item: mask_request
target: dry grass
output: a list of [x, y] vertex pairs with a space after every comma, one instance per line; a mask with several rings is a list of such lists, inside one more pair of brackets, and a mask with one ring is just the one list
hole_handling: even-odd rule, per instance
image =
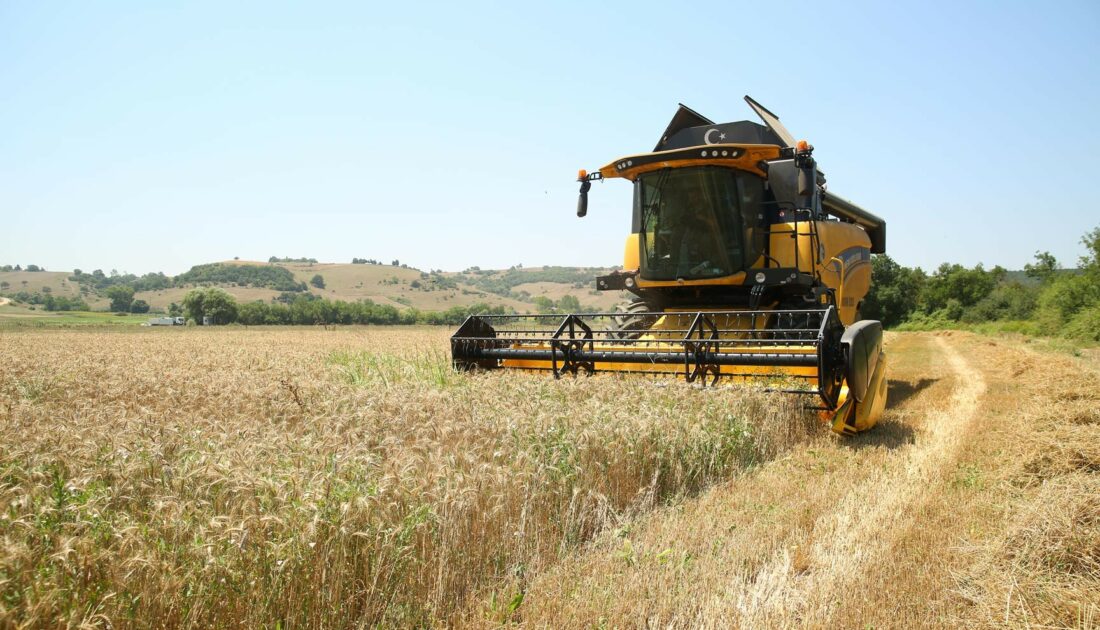
[[646, 512], [669, 505], [774, 457], [823, 430], [792, 399], [733, 389], [699, 390], [675, 383], [608, 377], [557, 381], [529, 374], [457, 375], [449, 370], [445, 331], [432, 329], [254, 330], [177, 329], [97, 332], [64, 331], [0, 333], [0, 593], [0, 627], [104, 626], [119, 627], [306, 627], [415, 626], [454, 623], [467, 614], [494, 624], [520, 615], [530, 582], [595, 536], [627, 525]]
[[108, 304], [108, 300], [92, 295], [82, 296], [79, 283], [67, 280], [72, 272], [60, 272], [56, 271], [38, 272], [19, 271], [21, 272], [0, 272], [0, 282], [6, 282], [10, 285], [2, 291], [6, 293], [15, 293], [23, 291], [31, 293], [39, 293], [46, 289], [56, 297], [76, 298], [83, 297], [93, 308]]
[[[1100, 493], [1097, 421], [1100, 382], [1080, 362], [1066, 356], [1043, 356], [969, 334], [890, 336], [892, 404], [883, 423], [873, 431], [850, 440], [815, 439], [745, 475], [605, 533], [539, 577], [529, 586], [521, 621], [530, 626], [605, 627], [1096, 627], [1100, 614]], [[476, 610], [466, 621], [479, 625]]]
[[[382, 265], [323, 263], [311, 264], [287, 263], [282, 265], [291, 270], [298, 281], [307, 282], [316, 274], [321, 274], [325, 281], [325, 289], [309, 288], [312, 293], [331, 299], [351, 301], [370, 299], [381, 304], [388, 304], [400, 307], [406, 304], [422, 310], [445, 310], [454, 306], [465, 306], [480, 302], [495, 306], [507, 306], [519, 312], [534, 311], [532, 304], [486, 292], [460, 282], [456, 289], [444, 289], [429, 291], [411, 288], [412, 281], [418, 281], [428, 287], [428, 282], [422, 279], [420, 270]], [[459, 274], [444, 274], [456, 280], [462, 280]], [[390, 282], [396, 277], [399, 281], [396, 285]]]
[[[956, 573], [960, 593], [974, 604], [971, 616], [990, 624], [1023, 627], [1066, 627], [1095, 628], [1100, 626], [1100, 375], [1089, 365], [1061, 356], [1019, 352], [999, 366], [1006, 376], [1023, 377], [1019, 392], [1028, 398], [1016, 401], [1022, 426], [1010, 427], [1013, 440], [999, 471], [989, 481], [1015, 497], [1002, 533], [976, 548], [972, 567]], [[1025, 378], [1041, 369], [1044, 379]]]
[[853, 439], [835, 440], [788, 399], [735, 389], [700, 390], [672, 382], [610, 377], [558, 381], [532, 374], [458, 375], [449, 370], [442, 329], [248, 330], [175, 329], [96, 332], [65, 331], [0, 333], [0, 626], [229, 627], [469, 626], [664, 627], [1097, 627], [1100, 616], [1100, 373], [1083, 358], [1031, 351], [1024, 343], [949, 333], [889, 335], [891, 408], [879, 428]]

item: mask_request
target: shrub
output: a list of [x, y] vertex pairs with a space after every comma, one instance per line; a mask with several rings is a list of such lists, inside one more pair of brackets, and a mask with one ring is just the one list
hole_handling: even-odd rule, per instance
[[1095, 305], [1079, 312], [1067, 323], [1062, 332], [1062, 336], [1069, 338], [1090, 341], [1100, 341], [1100, 306]]

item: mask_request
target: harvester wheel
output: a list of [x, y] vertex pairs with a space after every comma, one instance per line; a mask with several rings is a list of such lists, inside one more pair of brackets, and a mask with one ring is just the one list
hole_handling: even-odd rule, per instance
[[650, 308], [642, 299], [634, 298], [627, 306], [620, 305], [615, 309], [622, 314], [613, 317], [613, 322], [606, 327], [611, 333], [611, 338], [628, 339], [637, 339], [654, 324], [657, 318], [651, 315], [647, 316], [641, 314], [651, 312]]

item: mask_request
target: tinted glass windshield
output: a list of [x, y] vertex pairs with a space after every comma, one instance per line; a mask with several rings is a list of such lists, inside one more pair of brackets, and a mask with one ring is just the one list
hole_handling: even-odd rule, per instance
[[718, 277], [742, 271], [759, 257], [758, 229], [763, 191], [763, 180], [750, 174], [719, 167], [694, 167], [657, 171], [640, 176], [634, 185], [641, 213], [642, 251], [642, 278], [658, 280], [691, 279]]

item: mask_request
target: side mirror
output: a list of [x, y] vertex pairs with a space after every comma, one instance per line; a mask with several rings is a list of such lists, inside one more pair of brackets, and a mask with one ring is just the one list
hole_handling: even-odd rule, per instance
[[798, 170], [797, 185], [797, 194], [800, 198], [800, 205], [812, 210], [814, 205], [814, 196], [817, 190], [817, 173], [816, 162], [812, 156], [813, 148], [807, 141], [803, 140], [798, 142], [794, 161]]
[[585, 217], [587, 213], [588, 201], [588, 192], [591, 187], [591, 182], [586, 179], [581, 183], [577, 207], [577, 217]]

